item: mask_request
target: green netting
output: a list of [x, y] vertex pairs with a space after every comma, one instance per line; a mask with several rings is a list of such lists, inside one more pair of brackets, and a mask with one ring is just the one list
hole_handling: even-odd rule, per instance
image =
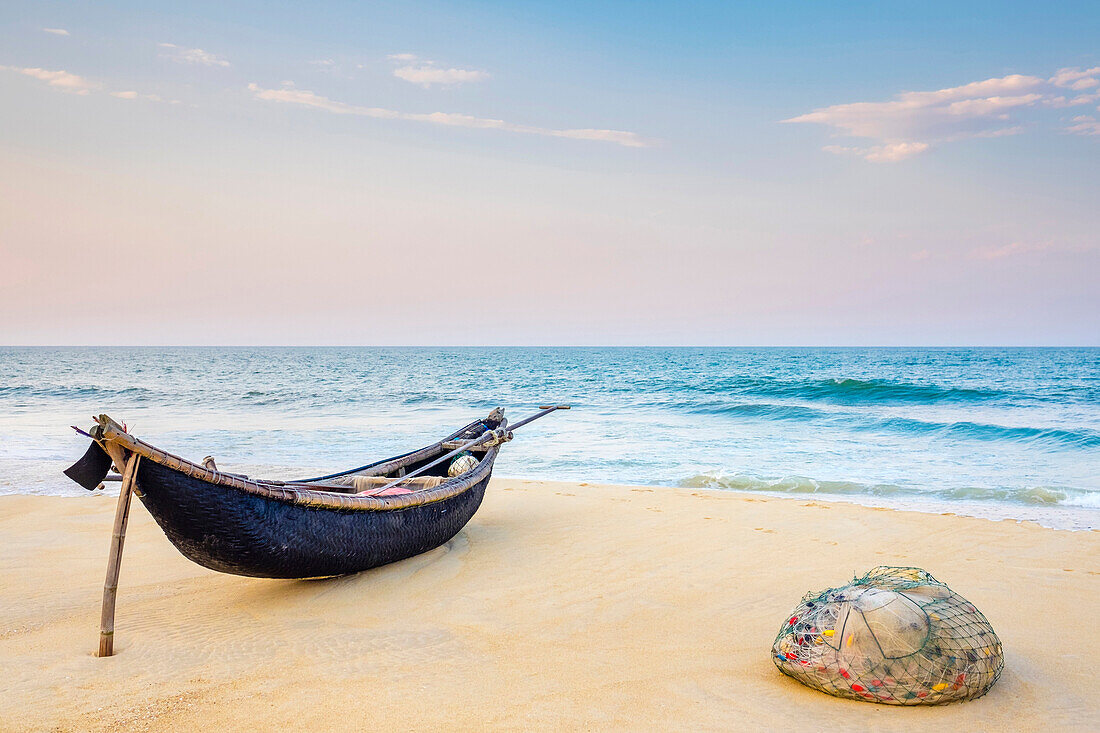
[[773, 661], [781, 671], [808, 686], [839, 697], [897, 705], [938, 704], [981, 697], [996, 682], [1003, 668], [1002, 643], [981, 611], [921, 568], [880, 566], [855, 579], [848, 585], [806, 595], [782, 626], [773, 646]]

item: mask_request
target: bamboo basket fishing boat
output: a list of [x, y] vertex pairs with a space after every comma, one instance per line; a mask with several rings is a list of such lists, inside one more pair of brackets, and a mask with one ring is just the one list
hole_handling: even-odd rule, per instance
[[[104, 595], [100, 656], [110, 656], [115, 595], [131, 495], [135, 493], [175, 547], [190, 560], [217, 571], [245, 576], [292, 579], [326, 577], [353, 573], [414, 556], [444, 544], [463, 528], [479, 508], [501, 446], [512, 439], [512, 431], [563, 406], [549, 406], [510, 427], [501, 408], [436, 442], [414, 451], [341, 472], [294, 481], [261, 480], [219, 470], [211, 457], [198, 464], [161, 450], [131, 435], [125, 427], [103, 414], [87, 434], [93, 441], [85, 455], [64, 473], [88, 490], [101, 486], [113, 463], [122, 481]], [[466, 470], [452, 476], [451, 459], [467, 455]]]

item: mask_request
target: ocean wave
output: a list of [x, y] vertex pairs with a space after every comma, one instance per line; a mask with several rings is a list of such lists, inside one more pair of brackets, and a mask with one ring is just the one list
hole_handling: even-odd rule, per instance
[[716, 401], [698, 402], [684, 408], [688, 412], [696, 414], [740, 416], [745, 417], [758, 417], [771, 419], [805, 421], [830, 418], [836, 414], [808, 406], [753, 402], [743, 403], [732, 403]]
[[252, 389], [239, 395], [239, 399], [251, 406], [263, 407], [287, 405], [320, 406], [331, 403], [333, 396], [301, 390], [287, 389], [257, 390]]
[[0, 387], [0, 399], [12, 397], [17, 398], [45, 398], [78, 399], [123, 397], [136, 401], [144, 401], [163, 393], [141, 387], [135, 387], [115, 388], [90, 385], [6, 385]]
[[1014, 393], [1000, 390], [953, 387], [878, 379], [827, 378], [823, 379], [787, 381], [758, 380], [756, 384], [746, 385], [737, 392], [829, 402], [835, 404], [888, 403], [914, 403], [925, 404], [951, 402], [988, 402], [1014, 397]]
[[983, 440], [996, 440], [1017, 443], [1027, 443], [1085, 449], [1100, 446], [1100, 432], [1086, 429], [1071, 430], [1022, 426], [1010, 426], [962, 421], [947, 423], [924, 421], [908, 418], [887, 418], [876, 421], [882, 427], [903, 432], [930, 433], [957, 438]]
[[727, 402], [712, 400], [682, 406], [683, 411], [695, 414], [717, 415], [838, 425], [845, 428], [868, 432], [890, 431], [895, 433], [966, 440], [997, 441], [1064, 448], [1085, 449], [1100, 447], [1100, 431], [1083, 428], [1072, 430], [1031, 426], [1011, 426], [965, 421], [945, 422], [904, 417], [878, 417], [869, 412], [824, 409], [812, 406], [766, 402]]
[[1066, 487], [1041, 486], [1014, 488], [964, 487], [946, 489], [924, 489], [888, 484], [870, 484], [855, 482], [818, 480], [800, 476], [791, 476], [775, 479], [769, 479], [743, 474], [728, 474], [717, 471], [697, 474], [681, 481], [679, 485], [686, 488], [699, 488], [800, 495], [830, 495], [847, 497], [902, 498], [916, 498], [938, 500], [946, 502], [989, 502], [1018, 504], [1032, 506], [1062, 506], [1100, 509], [1100, 492]]
[[676, 395], [717, 395], [795, 399], [841, 405], [878, 404], [950, 404], [1031, 402], [1038, 398], [1035, 394], [991, 387], [977, 388], [885, 379], [865, 379], [842, 377], [788, 379], [747, 375], [715, 376], [696, 373], [692, 375], [662, 375], [658, 374], [639, 376], [610, 387], [611, 392], [662, 394], [671, 398]]

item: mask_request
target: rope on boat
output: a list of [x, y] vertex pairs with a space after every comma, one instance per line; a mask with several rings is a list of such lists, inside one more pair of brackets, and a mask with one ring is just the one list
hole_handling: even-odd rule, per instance
[[454, 456], [458, 453], [472, 449], [477, 446], [493, 447], [512, 440], [512, 431], [517, 429], [554, 411], [571, 409], [569, 405], [559, 405], [555, 406], [542, 406], [539, 412], [522, 420], [509, 428], [502, 418], [501, 427], [487, 431], [480, 436], [469, 440], [458, 446], [429, 463], [410, 473], [396, 479], [378, 489], [370, 491], [368, 495], [376, 495], [394, 487], [410, 478], [414, 477]]

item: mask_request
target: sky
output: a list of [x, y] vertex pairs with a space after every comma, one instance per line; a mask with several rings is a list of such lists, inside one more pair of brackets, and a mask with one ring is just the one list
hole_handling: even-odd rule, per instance
[[0, 10], [0, 344], [769, 345], [1100, 345], [1100, 6], [1093, 2], [1030, 3], [418, 2], [10, 2]]

